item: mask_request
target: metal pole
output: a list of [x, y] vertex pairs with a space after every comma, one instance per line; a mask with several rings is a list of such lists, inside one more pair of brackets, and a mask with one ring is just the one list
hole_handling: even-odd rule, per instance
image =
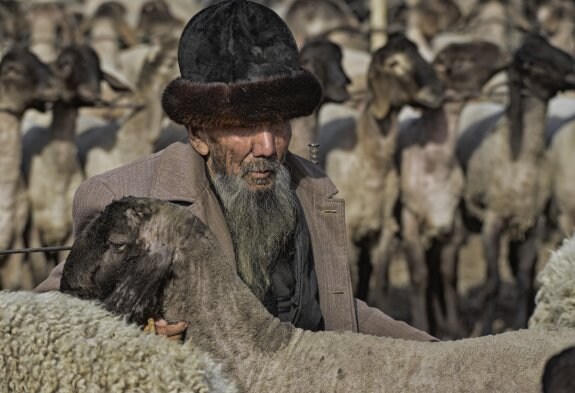
[[319, 147], [320, 145], [316, 143], [311, 143], [309, 144], [308, 144], [310, 155], [310, 161], [315, 164], [319, 164]]
[[370, 21], [371, 29], [370, 46], [372, 53], [386, 44], [387, 40], [387, 0], [370, 0]]

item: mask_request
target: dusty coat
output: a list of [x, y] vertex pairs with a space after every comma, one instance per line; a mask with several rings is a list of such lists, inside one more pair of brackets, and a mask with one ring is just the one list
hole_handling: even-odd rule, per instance
[[[344, 210], [344, 200], [334, 197], [338, 190], [317, 166], [295, 155], [287, 154], [287, 164], [309, 227], [314, 260], [320, 295], [320, 306], [324, 317], [326, 330], [344, 330], [384, 336], [417, 340], [432, 340], [432, 337], [401, 322], [395, 321], [377, 309], [368, 307], [365, 303], [353, 298], [347, 258]], [[209, 184], [203, 159], [188, 143], [176, 142], [164, 150], [124, 166], [89, 179], [80, 186], [76, 194], [74, 204], [74, 233], [79, 233], [86, 224], [114, 200], [127, 196], [150, 197], [189, 205], [192, 212], [212, 230], [229, 260], [230, 268], [235, 268], [235, 259], [231, 237], [219, 203]], [[63, 264], [60, 264], [46, 281], [39, 286], [36, 291], [58, 289]]]

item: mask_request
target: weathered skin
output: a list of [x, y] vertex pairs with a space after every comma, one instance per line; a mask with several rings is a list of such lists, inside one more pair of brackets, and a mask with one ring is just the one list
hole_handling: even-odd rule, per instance
[[[398, 175], [394, 159], [398, 129], [398, 113], [403, 105], [436, 107], [440, 105], [442, 93], [439, 82], [432, 68], [418, 53], [414, 44], [401, 35], [391, 36], [388, 44], [374, 54], [368, 75], [369, 95], [364, 104], [358, 121], [348, 129], [328, 134], [322, 133], [320, 161], [346, 201], [346, 223], [352, 282], [357, 297], [366, 299], [369, 290], [372, 304], [379, 302], [387, 282], [386, 275], [391, 243], [397, 231], [397, 224], [392, 212], [398, 197]], [[373, 266], [374, 272], [369, 282], [360, 282], [360, 264]]]
[[309, 144], [318, 143], [319, 123], [319, 111], [324, 104], [329, 102], [340, 103], [346, 101], [350, 96], [346, 87], [350, 81], [342, 67], [342, 53], [339, 46], [325, 39], [320, 39], [307, 44], [300, 50], [300, 63], [303, 68], [311, 72], [320, 80], [324, 93], [323, 98], [321, 103], [312, 115], [295, 119], [291, 121], [292, 131], [292, 137], [289, 149], [294, 153], [305, 158], [310, 158], [310, 151]]
[[[495, 45], [484, 41], [477, 41], [469, 43], [452, 44], [439, 53], [434, 62], [434, 66], [452, 97], [438, 109], [424, 109], [420, 118], [402, 124], [398, 142], [400, 166], [401, 218], [401, 227], [413, 292], [411, 297], [413, 325], [431, 333], [458, 337], [463, 335], [458, 317], [457, 284], [456, 280], [458, 251], [465, 238], [459, 207], [464, 187], [463, 172], [455, 156], [460, 114], [468, 98], [480, 92], [482, 86], [496, 73], [507, 65], [508, 59]], [[434, 310], [431, 315], [427, 316], [427, 310]]]
[[98, 299], [112, 312], [128, 315], [129, 319], [140, 322], [148, 316], [162, 311], [168, 320], [190, 320], [186, 338], [222, 363], [225, 371], [237, 381], [239, 389], [246, 392], [275, 392], [280, 386], [282, 392], [418, 392], [422, 391], [501, 392], [538, 392], [544, 362], [552, 355], [575, 342], [575, 331], [523, 331], [452, 342], [425, 343], [338, 332], [308, 332], [283, 323], [271, 316], [232, 269], [206, 226], [182, 207], [162, 201], [128, 198], [111, 205], [79, 235], [65, 266], [61, 290], [83, 298]]
[[458, 155], [466, 172], [468, 181], [464, 196], [466, 209], [483, 223], [482, 234], [485, 258], [488, 264], [483, 333], [490, 333], [494, 314], [495, 301], [500, 287], [498, 267], [500, 239], [504, 234], [510, 237], [510, 262], [516, 266], [520, 303], [517, 309], [516, 327], [525, 326], [533, 290], [533, 275], [537, 256], [536, 247], [541, 236], [540, 225], [541, 215], [549, 197], [550, 185], [549, 166], [544, 153], [544, 140], [547, 105], [550, 98], [560, 90], [575, 86], [574, 61], [569, 55], [549, 45], [543, 38], [529, 35], [526, 42], [516, 53], [510, 72], [510, 103], [506, 116], [491, 130], [474, 129], [473, 134], [463, 134], [458, 143]]
[[[46, 102], [55, 100], [59, 93], [56, 81], [47, 67], [34, 55], [26, 49], [13, 49], [6, 54], [0, 63], [0, 169], [1, 176], [0, 187], [0, 249], [8, 249], [14, 247], [22, 247], [23, 243], [22, 237], [27, 218], [27, 195], [22, 180], [20, 169], [22, 162], [22, 148], [21, 125], [22, 116], [27, 109], [32, 108], [43, 110]], [[16, 289], [22, 287], [31, 288], [33, 282], [23, 282], [23, 259], [22, 254], [14, 254], [10, 257], [0, 257], [0, 288]]]

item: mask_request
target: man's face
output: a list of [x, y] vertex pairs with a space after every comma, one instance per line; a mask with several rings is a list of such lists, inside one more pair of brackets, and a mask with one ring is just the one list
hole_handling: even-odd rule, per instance
[[242, 177], [251, 191], [265, 191], [273, 188], [275, 179], [277, 164], [283, 163], [291, 137], [291, 126], [289, 121], [275, 123], [266, 123], [251, 127], [220, 128], [205, 130], [189, 130], [190, 141], [195, 150], [202, 155], [208, 157], [207, 164], [212, 174], [223, 173], [229, 176], [233, 175]]

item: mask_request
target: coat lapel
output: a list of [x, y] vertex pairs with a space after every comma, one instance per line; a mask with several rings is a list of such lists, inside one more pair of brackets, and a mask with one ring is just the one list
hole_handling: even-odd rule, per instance
[[219, 203], [210, 186], [205, 170], [204, 159], [186, 142], [180, 142], [171, 145], [165, 149], [161, 156], [161, 160], [150, 195], [155, 198], [177, 202], [189, 203], [191, 211], [212, 230], [231, 265], [235, 268], [235, 256], [229, 230]]
[[326, 330], [345, 330], [357, 332], [358, 329], [347, 256], [347, 240], [345, 230], [344, 205], [343, 199], [333, 197], [338, 192], [335, 186], [322, 171], [308, 163], [291, 156], [289, 160], [291, 170], [292, 180], [296, 185], [296, 193], [304, 211], [309, 229], [317, 279], [320, 295], [320, 305], [324, 318]]

